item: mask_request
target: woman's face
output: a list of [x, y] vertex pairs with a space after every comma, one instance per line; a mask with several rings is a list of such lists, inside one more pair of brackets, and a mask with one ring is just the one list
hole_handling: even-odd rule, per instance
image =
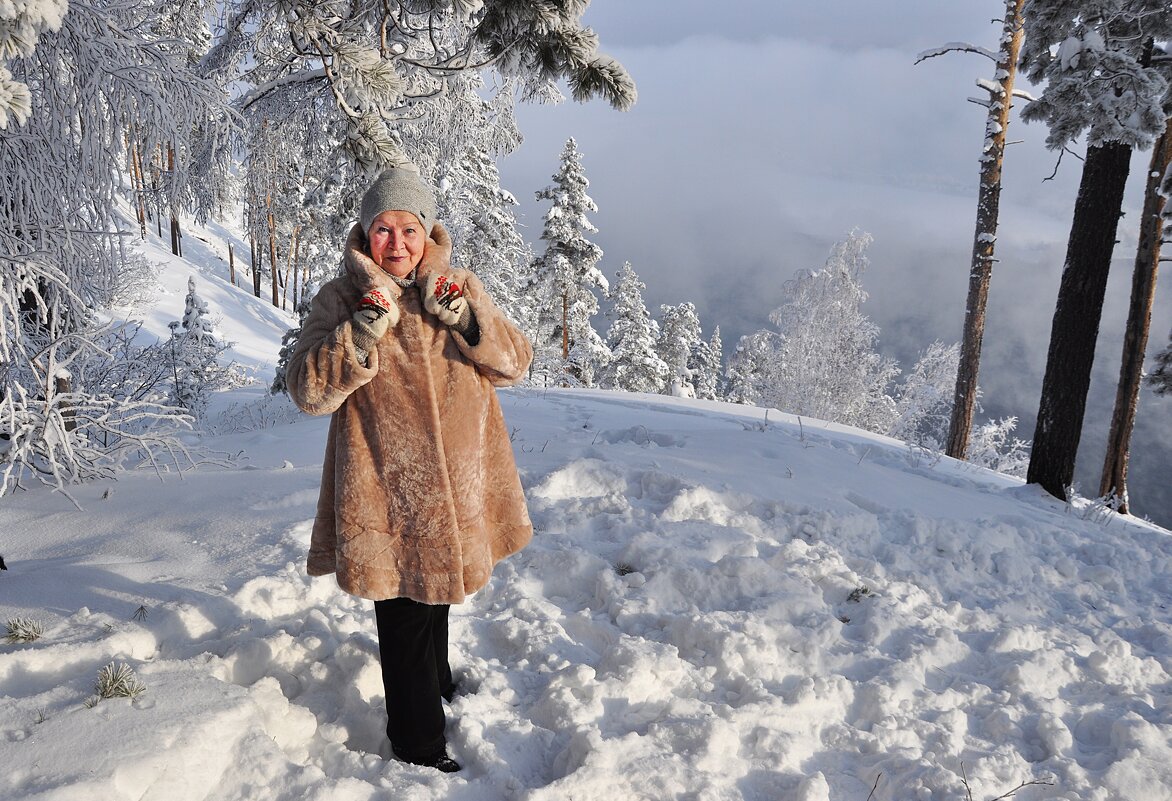
[[371, 258], [385, 271], [396, 277], [403, 278], [410, 274], [420, 262], [423, 256], [426, 239], [426, 234], [420, 221], [414, 214], [404, 211], [386, 211], [377, 216], [369, 229], [368, 238]]

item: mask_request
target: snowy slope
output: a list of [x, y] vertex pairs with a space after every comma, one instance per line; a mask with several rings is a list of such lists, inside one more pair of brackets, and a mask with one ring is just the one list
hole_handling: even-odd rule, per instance
[[[795, 799], [799, 801], [954, 799], [993, 798], [1027, 781], [1018, 799], [1172, 799], [1172, 537], [1156, 526], [1105, 515], [1091, 504], [1067, 506], [1020, 483], [853, 429], [733, 405], [607, 392], [513, 389], [501, 395], [538, 533], [531, 547], [499, 566], [489, 587], [452, 612], [452, 660], [464, 688], [448, 715], [451, 751], [467, 767], [454, 777], [388, 760], [372, 607], [303, 572], [327, 422], [294, 414], [286, 401], [267, 402], [263, 393], [287, 317], [226, 283], [211, 241], [197, 268], [153, 251], [164, 290], [147, 323], [153, 331], [179, 316], [190, 271], [242, 362], [257, 365], [259, 385], [228, 392], [216, 408], [229, 411], [202, 444], [235, 460], [160, 480], [150, 473], [76, 489], [83, 511], [41, 488], [0, 499], [0, 549], [11, 568], [0, 576], [0, 619], [35, 617], [45, 626], [39, 641], [0, 647], [0, 799], [332, 799]], [[148, 688], [140, 697], [87, 705], [98, 670], [112, 660], [129, 664]]]

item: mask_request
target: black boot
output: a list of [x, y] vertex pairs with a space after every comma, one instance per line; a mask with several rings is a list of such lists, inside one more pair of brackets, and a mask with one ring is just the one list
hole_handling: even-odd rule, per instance
[[414, 758], [395, 752], [396, 757], [407, 763], [433, 768], [444, 773], [453, 773], [461, 770], [461, 765], [449, 756], [445, 747], [423, 758]]

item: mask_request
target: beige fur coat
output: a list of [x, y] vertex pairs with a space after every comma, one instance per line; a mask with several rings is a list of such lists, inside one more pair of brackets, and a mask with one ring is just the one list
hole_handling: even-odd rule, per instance
[[[444, 271], [460, 284], [479, 325], [480, 338], [475, 347], [423, 310], [418, 288], [401, 289], [366, 255], [365, 236], [357, 225], [347, 241], [343, 275], [327, 283], [315, 297], [287, 371], [287, 386], [296, 405], [309, 414], [331, 414], [320, 493], [308, 560], [309, 575], [336, 573], [339, 585], [349, 593], [374, 600], [407, 597], [426, 603], [457, 603], [486, 584], [496, 561], [521, 549], [531, 539], [532, 529], [495, 387], [514, 383], [524, 376], [533, 355], [527, 338], [494, 306], [477, 277], [459, 268]], [[350, 318], [361, 296], [376, 285], [399, 304], [400, 320], [381, 340], [366, 366], [356, 361]]]

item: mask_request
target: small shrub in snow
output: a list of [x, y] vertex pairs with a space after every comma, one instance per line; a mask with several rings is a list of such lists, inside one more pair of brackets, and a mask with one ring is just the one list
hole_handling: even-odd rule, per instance
[[6, 641], [10, 643], [26, 643], [35, 641], [43, 635], [43, 626], [39, 621], [29, 618], [20, 617], [7, 620], [7, 628]]
[[866, 586], [862, 585], [851, 592], [848, 596], [847, 601], [856, 603], [861, 602], [862, 598], [871, 594], [871, 590]]
[[620, 562], [615, 565], [615, 572], [620, 576], [625, 576], [635, 572], [637, 572], [635, 567], [628, 563], [624, 562]]
[[131, 668], [124, 663], [117, 663], [111, 662], [99, 670], [97, 680], [94, 687], [95, 695], [86, 705], [91, 707], [101, 700], [116, 698], [134, 698], [146, 691], [146, 685], [139, 681]]

